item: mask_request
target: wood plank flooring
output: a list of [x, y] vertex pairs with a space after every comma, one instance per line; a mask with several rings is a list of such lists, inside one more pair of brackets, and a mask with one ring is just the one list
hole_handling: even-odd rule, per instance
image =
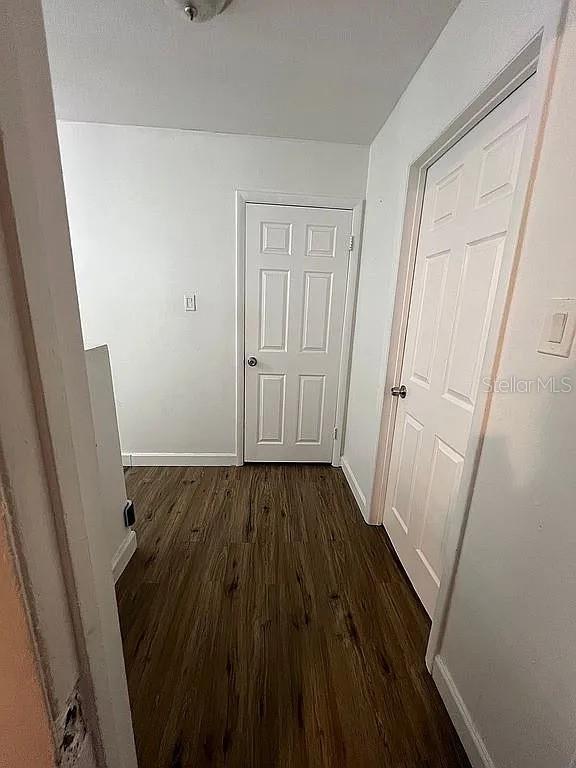
[[140, 768], [187, 768], [209, 766], [263, 768], [470, 768], [464, 752], [423, 663], [429, 622], [393, 557], [383, 530], [365, 525], [340, 470], [318, 465], [249, 465], [238, 468], [140, 468], [127, 471], [128, 494], [136, 503], [138, 549], [118, 583], [117, 593]]

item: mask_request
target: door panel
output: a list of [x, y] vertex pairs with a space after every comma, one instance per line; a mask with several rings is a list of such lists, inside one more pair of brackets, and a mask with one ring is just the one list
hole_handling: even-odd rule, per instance
[[403, 413], [404, 421], [402, 426], [401, 443], [396, 470], [396, 482], [394, 491], [392, 509], [398, 521], [407, 534], [411, 521], [416, 478], [418, 473], [423, 425], [418, 422], [407, 413]]
[[460, 196], [462, 175], [463, 166], [459, 165], [445, 176], [436, 182], [433, 190], [434, 200], [432, 210], [431, 227], [436, 228], [444, 225], [453, 219], [457, 209]]
[[324, 408], [324, 398], [326, 377], [322, 375], [300, 375], [300, 384], [298, 406], [298, 427], [296, 439], [298, 443], [320, 444], [322, 437], [322, 428]]
[[307, 250], [306, 255], [310, 257], [333, 258], [335, 257], [336, 238], [337, 228], [331, 225], [326, 226], [316, 225], [307, 225]]
[[352, 216], [350, 211], [290, 206], [247, 204], [246, 216], [245, 358], [254, 357], [257, 363], [245, 370], [245, 460], [250, 461], [307, 461], [330, 462], [332, 455], [345, 300], [348, 276], [349, 250]]
[[285, 374], [258, 374], [259, 391], [257, 421], [258, 425], [258, 443], [282, 445], [284, 441], [285, 413]]
[[402, 381], [407, 387], [407, 397], [398, 402], [383, 520], [396, 550], [427, 611], [432, 615], [443, 570], [444, 544], [451, 511], [457, 495], [485, 349], [520, 162], [533, 82], [527, 82], [489, 115], [429, 169], [426, 182], [404, 354]]
[[414, 350], [411, 378], [413, 382], [425, 387], [430, 385], [431, 365], [435, 352], [444, 297], [448, 262], [450, 251], [433, 254], [426, 257], [422, 284], [417, 301], [419, 305], [414, 307], [418, 314], [418, 322]]
[[478, 187], [477, 207], [491, 203], [500, 198], [504, 198], [512, 195], [514, 190], [520, 162], [527, 119], [523, 118], [519, 122], [503, 132], [496, 138], [485, 146], [482, 151], [482, 162]]
[[454, 324], [449, 353], [444, 394], [456, 404], [472, 411], [474, 406], [481, 367], [500, 267], [505, 237], [500, 234], [477, 243], [470, 244], [466, 246], [456, 304]]
[[261, 252], [267, 255], [292, 256], [292, 224], [288, 222], [270, 222], [262, 221], [260, 225], [260, 232]]
[[422, 528], [417, 547], [418, 554], [437, 586], [439, 586], [442, 569], [442, 548], [446, 523], [458, 487], [463, 457], [444, 442], [436, 435], [435, 439], [430, 471], [429, 487], [424, 506]]
[[260, 312], [259, 321], [260, 331], [259, 335], [260, 340], [259, 349], [267, 351], [281, 350], [286, 352], [287, 342], [288, 314], [288, 290], [290, 275], [290, 271], [263, 269], [260, 272]]
[[306, 272], [304, 276], [304, 295], [302, 329], [302, 341], [301, 350], [306, 351], [326, 353], [329, 334], [329, 327], [332, 298], [332, 273]]

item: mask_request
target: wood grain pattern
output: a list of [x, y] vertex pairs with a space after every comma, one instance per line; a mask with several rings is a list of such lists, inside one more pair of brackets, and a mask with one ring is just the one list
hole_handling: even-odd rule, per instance
[[318, 465], [250, 465], [239, 467], [129, 469], [126, 476], [129, 495], [136, 501], [138, 549], [117, 585], [118, 599], [140, 768], [190, 768], [200, 766], [241, 766], [245, 768], [467, 768], [469, 764], [423, 661], [429, 622], [391, 552], [384, 531], [364, 524], [341, 471]]

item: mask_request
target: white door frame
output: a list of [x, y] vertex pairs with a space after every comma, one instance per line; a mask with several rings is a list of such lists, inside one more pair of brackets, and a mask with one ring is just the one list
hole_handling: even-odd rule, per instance
[[246, 256], [246, 206], [251, 203], [347, 210], [352, 211], [352, 230], [353, 244], [349, 260], [345, 305], [335, 424], [336, 433], [332, 455], [332, 466], [340, 467], [345, 426], [352, 345], [364, 208], [364, 199], [341, 196], [335, 197], [286, 193], [261, 190], [246, 190], [238, 189], [236, 195], [236, 466], [244, 465], [245, 399], [245, 278]]
[[[531, 76], [536, 76], [535, 87], [509, 227], [480, 377], [492, 378], [496, 371], [522, 240], [530, 193], [535, 172], [553, 75], [565, 0], [555, 0], [543, 27], [502, 71], [411, 165], [409, 171], [395, 300], [382, 410], [379, 441], [369, 519], [372, 524], [382, 524], [397, 406], [397, 400], [390, 395], [390, 388], [399, 382], [402, 369], [411, 294], [427, 171], [435, 162]], [[491, 399], [489, 391], [479, 391], [472, 418], [468, 449], [464, 460], [460, 487], [450, 523], [445, 552], [445, 566], [434, 614], [426, 655], [427, 666], [430, 671], [442, 640], [481, 450]]]
[[[71, 249], [41, 4], [38, 0], [25, 5], [12, 1], [2, 5], [3, 33], [0, 43], [0, 61], [2, 65], [2, 112], [0, 116], [0, 143], [1, 225], [8, 265], [5, 282], [12, 306], [11, 322], [2, 325], [2, 348], [8, 370], [3, 376], [3, 410], [0, 422], [2, 482], [9, 495], [10, 526], [17, 535], [14, 549], [30, 608], [30, 628], [37, 645], [37, 659], [43, 673], [50, 716], [53, 721], [55, 747], [60, 747], [65, 711], [61, 709], [64, 700], [79, 693], [88, 735], [78, 759], [84, 764], [113, 768], [136, 768], [137, 763], [121, 638], [111, 565], [103, 537], [100, 481]], [[71, 640], [55, 652], [54, 638], [61, 641], [69, 624]], [[40, 575], [32, 575], [32, 562], [47, 564]], [[80, 672], [70, 685], [69, 670]], [[89, 743], [93, 746], [95, 760], [90, 760]]]

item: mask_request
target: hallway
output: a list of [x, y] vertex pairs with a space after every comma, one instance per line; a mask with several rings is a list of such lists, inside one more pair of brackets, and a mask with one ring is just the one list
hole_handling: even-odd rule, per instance
[[340, 470], [321, 465], [266, 465], [237, 467], [135, 468], [126, 471], [128, 496], [134, 500], [137, 514], [138, 549], [116, 586], [140, 768], [184, 768], [208, 765], [254, 768], [338, 768], [466, 768], [469, 764], [423, 661], [430, 624], [391, 552], [383, 529], [365, 525]]

